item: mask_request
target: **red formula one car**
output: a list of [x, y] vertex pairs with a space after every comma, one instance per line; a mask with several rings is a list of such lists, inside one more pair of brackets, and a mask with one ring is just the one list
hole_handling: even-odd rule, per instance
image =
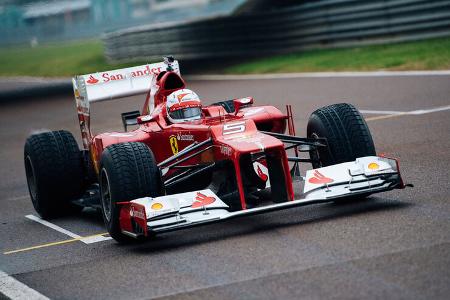
[[[371, 134], [361, 114], [351, 104], [337, 104], [319, 109], [312, 113], [307, 126], [307, 137], [296, 137], [290, 106], [286, 115], [273, 106], [254, 106], [252, 97], [224, 101], [203, 107], [196, 94], [187, 89], [179, 71], [178, 62], [169, 57], [161, 63], [74, 77], [73, 84], [83, 144], [81, 152], [74, 138], [68, 131], [46, 132], [30, 136], [25, 143], [25, 168], [31, 198], [36, 211], [44, 218], [51, 218], [87, 207], [100, 208], [110, 236], [120, 242], [143, 238], [153, 234], [221, 221], [237, 217], [323, 202], [366, 196], [373, 193], [404, 187], [399, 171], [398, 162], [394, 159], [376, 156]], [[111, 132], [93, 135], [90, 129], [90, 102], [147, 93], [147, 97], [142, 111], [122, 113], [124, 132]], [[299, 163], [314, 167], [300, 175]], [[130, 125], [137, 125], [138, 129], [127, 131]], [[294, 194], [294, 188], [303, 192]]]

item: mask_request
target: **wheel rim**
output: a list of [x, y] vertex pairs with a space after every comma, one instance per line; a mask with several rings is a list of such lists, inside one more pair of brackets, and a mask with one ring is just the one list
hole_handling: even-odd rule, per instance
[[101, 176], [101, 196], [103, 211], [105, 217], [108, 222], [111, 220], [112, 210], [112, 205], [110, 187], [109, 181], [107, 173], [105, 169], [102, 169]]
[[37, 187], [35, 173], [33, 165], [30, 156], [27, 156], [25, 160], [25, 165], [26, 175], [28, 187], [33, 204], [37, 205]]

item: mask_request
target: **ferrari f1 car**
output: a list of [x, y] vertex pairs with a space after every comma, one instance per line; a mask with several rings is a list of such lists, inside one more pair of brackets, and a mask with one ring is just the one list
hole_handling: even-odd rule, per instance
[[[81, 151], [71, 133], [63, 130], [32, 135], [26, 141], [24, 153], [26, 176], [33, 205], [42, 218], [52, 218], [89, 207], [100, 209], [109, 234], [120, 243], [156, 234], [251, 215], [317, 203], [366, 197], [371, 194], [405, 187], [401, 177], [397, 160], [376, 155], [372, 138], [365, 120], [355, 107], [349, 104], [336, 104], [318, 109], [311, 114], [307, 127], [307, 137], [296, 137], [290, 105], [286, 115], [273, 106], [255, 106], [251, 97], [223, 101], [201, 107], [199, 119], [178, 123], [170, 122], [166, 105], [169, 95], [185, 88], [185, 82], [180, 75], [178, 62], [169, 57], [160, 63], [73, 77], [73, 86], [83, 146]], [[146, 100], [142, 110], [122, 114], [124, 132], [110, 132], [93, 135], [90, 126], [90, 103], [146, 93]], [[300, 172], [300, 166], [312, 165], [312, 169]], [[128, 131], [128, 126], [136, 126], [134, 130]], [[294, 189], [302, 192], [294, 194]]]

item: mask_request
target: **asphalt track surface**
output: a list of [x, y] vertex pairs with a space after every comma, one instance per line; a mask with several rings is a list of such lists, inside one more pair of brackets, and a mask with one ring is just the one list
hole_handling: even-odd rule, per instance
[[[121, 246], [109, 239], [89, 244], [78, 240], [53, 244], [73, 238], [25, 217], [35, 213], [28, 195], [22, 158], [24, 141], [30, 133], [42, 130], [69, 129], [79, 138], [73, 97], [68, 96], [36, 99], [32, 101], [3, 104], [0, 110], [0, 206], [0, 270], [49, 298], [62, 299], [151, 298], [202, 299], [309, 299], [338, 298], [445, 299], [450, 298], [450, 109], [422, 114], [393, 114], [375, 113], [366, 115], [378, 151], [400, 158], [404, 180], [415, 184], [414, 188], [378, 194], [365, 201], [348, 204], [324, 204], [271, 213], [203, 227], [165, 234], [142, 245]], [[209, 102], [241, 96], [254, 96], [257, 104], [273, 104], [282, 109], [286, 103], [293, 104], [297, 133], [304, 135], [309, 114], [316, 108], [336, 102], [351, 102], [362, 110], [409, 111], [435, 108], [450, 105], [450, 76], [307, 78], [217, 81], [193, 81], [189, 86]], [[121, 129], [120, 112], [140, 108], [142, 96], [129, 99], [93, 104], [93, 131]], [[101, 217], [92, 211], [84, 211], [80, 215], [54, 220], [53, 223], [82, 237], [105, 233]], [[42, 244], [46, 247], [8, 254], [4, 252]]]

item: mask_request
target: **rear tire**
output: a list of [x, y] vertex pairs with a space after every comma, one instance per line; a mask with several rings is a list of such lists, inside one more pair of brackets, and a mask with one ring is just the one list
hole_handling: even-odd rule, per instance
[[128, 243], [137, 240], [121, 232], [119, 216], [120, 216], [120, 206], [116, 204], [117, 202], [128, 201], [144, 197], [156, 197], [162, 195], [162, 187], [161, 176], [153, 154], [149, 147], [143, 143], [137, 142], [131, 142], [127, 143], [122, 143], [109, 146], [103, 151], [99, 176], [102, 208], [102, 215], [106, 226], [110, 236], [120, 243]]
[[318, 109], [311, 114], [307, 127], [307, 136], [310, 138], [326, 138], [328, 147], [319, 148], [317, 152], [313, 151], [310, 153], [312, 158], [318, 158], [318, 161], [312, 163], [314, 168], [322, 167], [345, 162], [353, 161], [359, 157], [376, 155], [374, 144], [370, 131], [361, 113], [351, 104], [342, 103], [328, 106]]
[[81, 197], [84, 191], [83, 158], [76, 141], [71, 133], [67, 131], [62, 130], [58, 131], [48, 132], [32, 135], [26, 141], [24, 149], [24, 158], [25, 168], [29, 192], [34, 208], [43, 219], [48, 219], [65, 215], [83, 208], [72, 205], [70, 201]]

